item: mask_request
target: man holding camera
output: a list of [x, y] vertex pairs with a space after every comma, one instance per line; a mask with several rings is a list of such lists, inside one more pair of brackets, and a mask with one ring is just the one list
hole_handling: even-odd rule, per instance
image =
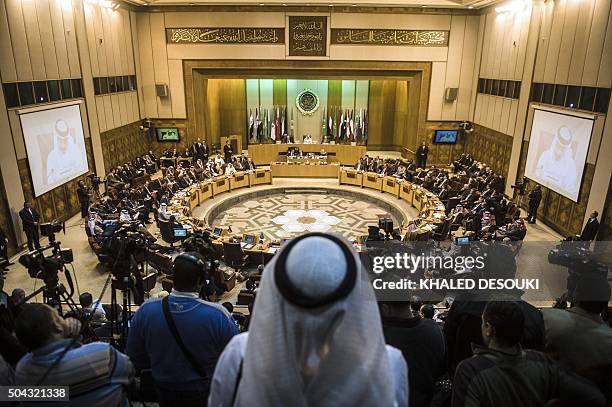
[[35, 248], [40, 250], [39, 235], [39, 223], [40, 217], [36, 210], [30, 206], [29, 202], [25, 200], [23, 209], [19, 213], [19, 217], [21, 218], [23, 230], [26, 235], [28, 248], [31, 252]]

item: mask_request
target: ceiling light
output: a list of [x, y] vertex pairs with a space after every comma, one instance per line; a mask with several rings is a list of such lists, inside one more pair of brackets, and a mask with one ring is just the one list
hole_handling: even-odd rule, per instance
[[281, 4], [284, 6], [287, 6], [287, 4], [285, 3]]
[[357, 6], [357, 4], [353, 4], [350, 6], [355, 7]]
[[507, 3], [502, 6], [494, 8], [497, 13], [507, 13], [505, 12], [514, 13], [520, 11], [530, 6], [531, 5], [531, 1], [527, 0], [528, 1], [515, 1], [508, 3]]
[[330, 7], [331, 7], [335, 6], [332, 4], [327, 5]]
[[425, 8], [427, 7], [427, 5], [423, 5], [420, 7]]
[[468, 6], [468, 9], [472, 9], [475, 7], [471, 6]]

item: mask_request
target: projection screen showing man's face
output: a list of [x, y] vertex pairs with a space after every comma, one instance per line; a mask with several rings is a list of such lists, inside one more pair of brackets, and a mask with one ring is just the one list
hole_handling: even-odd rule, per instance
[[35, 195], [39, 196], [87, 172], [88, 165], [81, 119], [80, 106], [78, 104], [22, 114], [20, 118], [26, 146]]
[[582, 176], [586, 161], [594, 120], [535, 109], [533, 118], [525, 171], [526, 176], [536, 182], [576, 202], [578, 198]]

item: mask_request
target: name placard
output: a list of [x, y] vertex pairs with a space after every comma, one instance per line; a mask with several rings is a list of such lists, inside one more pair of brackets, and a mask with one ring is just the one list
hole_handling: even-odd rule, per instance
[[449, 36], [449, 31], [439, 30], [414, 30], [392, 29], [331, 29], [331, 44], [338, 45], [379, 45], [412, 46], [443, 47], [448, 46]]
[[327, 16], [289, 16], [289, 56], [327, 56]]
[[178, 44], [284, 44], [285, 41], [284, 28], [247, 28], [225, 27], [217, 28], [166, 28], [166, 39], [167, 43]]

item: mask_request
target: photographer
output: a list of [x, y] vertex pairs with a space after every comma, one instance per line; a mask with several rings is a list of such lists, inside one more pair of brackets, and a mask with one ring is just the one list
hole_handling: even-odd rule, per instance
[[77, 186], [76, 192], [81, 209], [81, 218], [86, 218], [88, 213], [89, 203], [89, 194], [86, 186], [83, 180], [79, 180]]
[[[44, 385], [69, 386], [70, 403], [65, 404], [71, 406], [122, 406], [126, 404], [126, 388], [133, 380], [134, 368], [128, 357], [106, 343], [96, 342], [83, 345], [73, 339], [80, 335], [81, 323], [73, 318], [63, 319], [56, 310], [45, 304], [36, 303], [25, 305], [17, 320], [15, 329], [18, 339], [31, 351], [19, 361], [15, 371], [15, 383], [22, 386]], [[62, 354], [68, 346], [67, 352]]]

